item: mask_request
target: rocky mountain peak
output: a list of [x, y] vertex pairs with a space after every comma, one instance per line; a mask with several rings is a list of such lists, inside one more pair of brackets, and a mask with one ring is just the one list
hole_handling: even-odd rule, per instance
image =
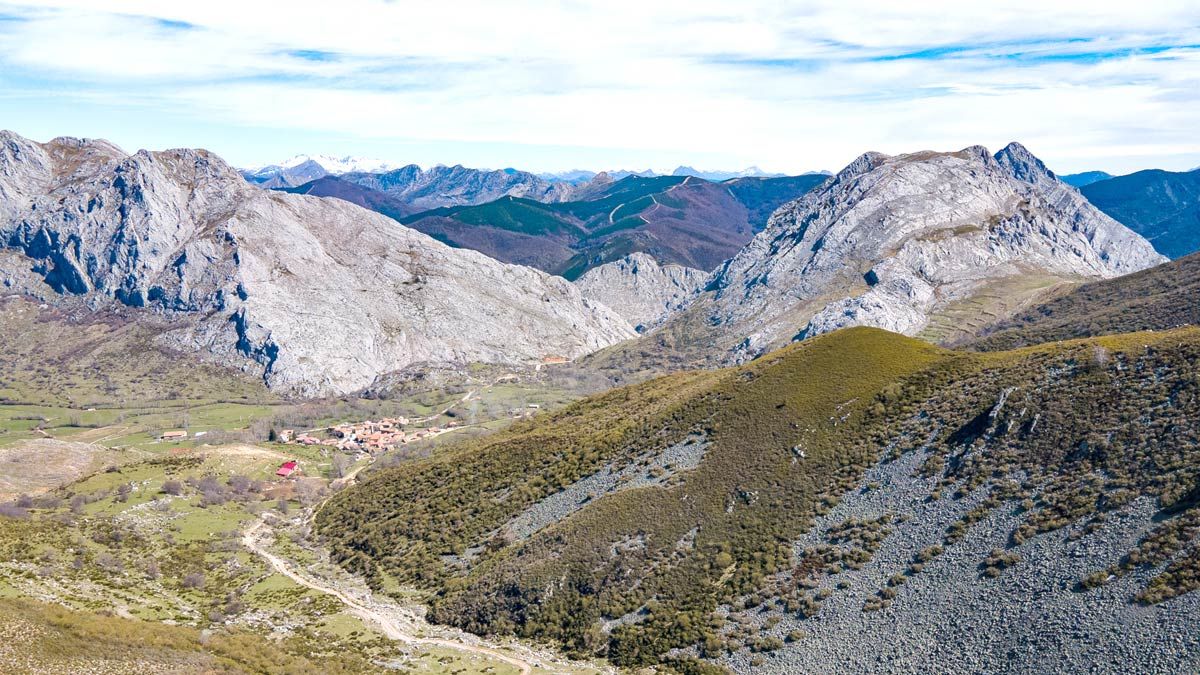
[[835, 180], [843, 181], [869, 172], [877, 168], [891, 159], [890, 155], [874, 151], [869, 151], [862, 154], [834, 175]]
[[1002, 313], [1060, 282], [1116, 276], [1150, 266], [1163, 260], [1144, 239], [1095, 209], [1078, 193], [1056, 179], [1037, 158], [1016, 143], [993, 156], [978, 145], [956, 152], [921, 152], [891, 157], [874, 152], [862, 155], [822, 186], [777, 210], [765, 230], [714, 274], [713, 291], [696, 305], [706, 309], [713, 329], [740, 347], [737, 353], [749, 357], [790, 340], [851, 325], [870, 325], [912, 335], [928, 331], [935, 339], [960, 328], [942, 317], [977, 296], [999, 287], [989, 311]]
[[1017, 179], [1046, 187], [1060, 182], [1057, 177], [1043, 162], [1018, 142], [1012, 142], [995, 154], [995, 160]]

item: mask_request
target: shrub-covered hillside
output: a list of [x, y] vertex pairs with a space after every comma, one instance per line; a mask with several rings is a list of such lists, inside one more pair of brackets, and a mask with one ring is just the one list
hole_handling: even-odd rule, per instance
[[[417, 583], [435, 591], [431, 617], [478, 632], [512, 633], [557, 641], [577, 652], [604, 654], [623, 667], [665, 662], [684, 672], [720, 665], [793, 671], [785, 655], [813, 652], [840, 614], [822, 617], [822, 606], [853, 598], [856, 612], [873, 615], [905, 600], [903, 582], [959, 543], [993, 511], [1017, 514], [1002, 549], [976, 555], [969, 546], [943, 560], [955, 566], [948, 578], [974, 578], [982, 585], [1021, 565], [1022, 550], [1062, 529], [1097, 527], [1110, 515], [1150, 499], [1159, 516], [1125, 548], [1112, 547], [1073, 582], [1080, 590], [1126, 576], [1147, 581], [1121, 603], [1154, 603], [1187, 593], [1199, 584], [1200, 554], [1194, 547], [1200, 470], [1200, 331], [1132, 335], [987, 354], [949, 351], [876, 329], [855, 328], [804, 341], [739, 368], [667, 377], [605, 394], [432, 458], [379, 472], [330, 502], [317, 523], [342, 563], [375, 579]], [[882, 489], [863, 478], [873, 466], [917, 466], [904, 480], [925, 491], [899, 507], [829, 525], [819, 523], [850, 496]], [[965, 507], [947, 526], [924, 523], [937, 541], [889, 572], [894, 582], [874, 584], [869, 571], [875, 550], [911, 544], [892, 539], [925, 503]]]
[[1144, 330], [1162, 330], [1200, 323], [1200, 254], [1193, 254], [1177, 260], [1122, 277], [1085, 284], [1065, 295], [989, 327], [971, 346], [985, 350], [1007, 349], [1057, 340]]

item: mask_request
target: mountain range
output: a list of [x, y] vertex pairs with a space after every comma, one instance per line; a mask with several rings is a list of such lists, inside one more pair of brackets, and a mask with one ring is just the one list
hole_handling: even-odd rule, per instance
[[1200, 250], [1200, 170], [1177, 172], [1152, 169], [1087, 184], [1080, 188], [1081, 192], [1098, 208], [1145, 237], [1164, 255], [1175, 258]]
[[476, 249], [500, 260], [529, 265], [573, 279], [594, 267], [642, 251], [661, 262], [710, 271], [745, 245], [776, 207], [805, 193], [826, 177], [746, 178], [717, 183], [685, 176], [663, 176], [648, 178], [630, 176], [614, 181], [595, 180], [575, 190], [570, 200], [553, 203], [512, 196], [476, 206], [450, 207], [421, 212], [402, 218], [403, 223], [455, 246]]
[[[436, 645], [520, 669], [559, 668], [548, 648], [620, 668], [687, 673], [1196, 671], [1200, 666], [1200, 327], [1200, 252], [1169, 261], [1139, 230], [1164, 246], [1190, 227], [1190, 175], [1147, 172], [1072, 187], [1022, 145], [889, 155], [867, 152], [830, 177], [593, 176], [574, 185], [516, 171], [482, 172], [455, 166], [320, 175], [296, 185], [257, 186], [210, 151], [190, 149], [129, 153], [106, 141], [59, 137], [43, 144], [0, 131], [0, 352], [4, 443], [15, 430], [44, 444], [18, 472], [41, 475], [53, 452], [106, 453], [51, 492], [0, 505], [0, 590], [33, 597], [87, 578], [86, 607], [116, 608], [124, 632], [160, 611], [131, 611], [130, 594], [144, 590], [183, 631], [171, 638], [171, 661], [235, 668], [213, 655], [226, 634], [263, 625], [350, 626], [368, 664], [398, 665], [371, 628]], [[318, 671], [329, 646], [288, 638], [237, 658], [251, 670]], [[421, 598], [431, 621], [484, 636], [513, 636], [538, 643], [536, 655], [419, 624], [419, 611], [383, 595]], [[391, 451], [332, 437], [343, 421], [365, 429], [420, 430]], [[45, 649], [75, 658], [93, 631]], [[542, 398], [568, 380], [597, 394]], [[123, 632], [103, 645], [164, 643]], [[70, 627], [79, 607], [36, 624]], [[305, 441], [284, 442], [283, 429], [305, 429]], [[401, 409], [406, 420], [361, 421]], [[275, 650], [306, 657], [275, 666]]]
[[[719, 184], [689, 177], [634, 178], [587, 184], [570, 202], [548, 203], [510, 196], [495, 201], [405, 215], [403, 202], [435, 194], [443, 178], [478, 196], [526, 179], [516, 172], [456, 181], [467, 170], [455, 167], [324, 178], [298, 193], [334, 186], [351, 200], [392, 214], [388, 219], [342, 200], [266, 191], [245, 183], [220, 159], [205, 151], [124, 152], [105, 142], [58, 139], [42, 146], [10, 133], [5, 135], [2, 239], [21, 256], [5, 265], [6, 283], [58, 303], [79, 299], [91, 307], [123, 305], [170, 324], [162, 343], [261, 374], [275, 388], [311, 394], [348, 392], [368, 387], [377, 377], [421, 362], [533, 362], [547, 356], [579, 357], [645, 332], [632, 350], [654, 345], [676, 363], [746, 360], [794, 340], [852, 325], [869, 325], [949, 341], [1014, 313], [1065, 284], [1133, 272], [1163, 261], [1144, 239], [1099, 212], [1017, 143], [993, 155], [980, 148], [892, 157], [868, 152], [834, 177], [742, 178]], [[573, 279], [608, 264], [577, 288], [561, 278], [465, 250], [474, 247], [508, 261], [535, 264]], [[765, 230], [755, 234], [755, 221], [773, 211]], [[632, 293], [652, 299], [650, 307], [629, 301]]]
[[132, 320], [162, 323], [160, 343], [228, 365], [257, 372], [275, 389], [309, 395], [352, 392], [369, 386], [379, 375], [422, 362], [537, 362], [547, 356], [573, 358], [634, 335], [632, 327], [605, 307], [587, 302], [569, 282], [526, 267], [506, 265], [475, 252], [454, 249], [383, 216], [342, 201], [262, 190], [250, 185], [219, 158], [203, 150], [141, 151], [130, 156], [107, 142], [60, 138], [41, 145], [5, 131], [0, 141], [0, 240], [18, 256], [5, 255], [4, 285], [59, 305], [81, 304], [92, 310], [117, 305], [136, 310]]
[[1060, 176], [1061, 180], [1069, 185], [1079, 188], [1097, 182], [1113, 178], [1113, 175], [1103, 171], [1088, 171], [1085, 172]]
[[[250, 182], [268, 188], [285, 188], [296, 187], [306, 182], [327, 176], [340, 176], [346, 174], [381, 174], [403, 169], [421, 171], [416, 165], [402, 166], [382, 160], [350, 156], [310, 155], [300, 154], [283, 161], [241, 170], [242, 175]], [[616, 170], [605, 172], [578, 170], [534, 174], [510, 168], [500, 170], [456, 168], [459, 176], [476, 173], [484, 176], [502, 174], [518, 177], [518, 181], [534, 183], [535, 179], [554, 184], [580, 185], [590, 182], [600, 175], [617, 180], [630, 176], [655, 177], [663, 175], [696, 177], [718, 182], [735, 178], [756, 177], [762, 178], [782, 177], [786, 174], [765, 172], [755, 166], [739, 171], [703, 171], [681, 165], [668, 174], [660, 174], [651, 170], [639, 171]], [[446, 206], [479, 202], [461, 201], [433, 205]], [[438, 165], [428, 171], [436, 173], [449, 167]]]

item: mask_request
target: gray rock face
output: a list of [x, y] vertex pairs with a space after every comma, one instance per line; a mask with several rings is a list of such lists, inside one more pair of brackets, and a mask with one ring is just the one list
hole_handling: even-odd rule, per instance
[[649, 254], [638, 252], [590, 270], [574, 282], [585, 298], [604, 304], [635, 326], [639, 332], [655, 327], [694, 298], [707, 282], [709, 274], [700, 270], [672, 264], [661, 265]]
[[919, 333], [940, 310], [972, 299], [1002, 281], [1016, 287], [1024, 279], [1076, 280], [1113, 277], [1165, 262], [1146, 240], [1092, 207], [1076, 190], [1058, 180], [1037, 158], [1015, 142], [993, 156], [977, 145], [954, 153], [924, 152], [894, 157], [867, 152], [822, 186], [777, 210], [764, 231], [713, 275], [712, 294], [702, 300], [710, 323], [730, 341], [740, 340], [737, 355], [748, 358], [789, 340], [853, 325], [869, 325], [911, 335]]
[[[0, 139], [0, 243], [21, 253], [17, 258], [63, 297], [81, 296], [94, 307], [116, 302], [145, 309], [144, 316], [172, 326], [161, 338], [177, 348], [202, 352], [222, 362], [260, 371], [271, 387], [308, 395], [350, 392], [367, 386], [379, 375], [419, 363], [531, 362], [549, 355], [577, 357], [635, 335], [629, 324], [604, 306], [585, 299], [570, 282], [529, 268], [503, 264], [472, 251], [453, 249], [388, 218], [342, 201], [265, 191], [249, 185], [221, 159], [203, 150], [142, 151], [128, 156], [107, 142], [58, 139], [42, 146], [5, 131]], [[1, 264], [14, 265], [12, 255], [0, 258]]]
[[506, 170], [487, 171], [459, 166], [436, 166], [424, 171], [416, 165], [409, 165], [396, 170], [382, 173], [346, 173], [342, 178], [362, 186], [385, 192], [404, 201], [417, 210], [463, 205], [478, 205], [508, 196], [526, 198], [542, 202], [559, 202], [569, 200], [574, 193], [576, 187], [567, 183], [549, 181], [524, 171]]
[[1086, 530], [1083, 522], [1040, 536], [1012, 549], [1022, 560], [995, 580], [980, 573], [979, 564], [994, 549], [1008, 550], [1010, 533], [1022, 520], [1012, 508], [997, 509], [969, 529], [967, 535], [898, 587], [894, 604], [880, 612], [863, 612], [863, 604], [888, 585], [891, 575], [904, 572], [921, 549], [942, 543], [947, 529], [983, 500], [982, 489], [963, 499], [927, 499], [940, 480], [919, 475], [927, 453], [919, 450], [896, 461], [881, 462], [797, 543], [797, 550], [821, 543], [826, 530], [850, 518], [865, 520], [891, 514], [893, 532], [865, 565], [821, 580], [821, 589], [830, 594], [815, 617], [804, 619], [777, 609], [754, 614], [756, 621], [778, 620], [772, 632], [779, 637], [800, 629], [806, 636], [774, 653], [761, 666], [750, 665], [750, 655], [740, 653], [723, 664], [740, 673], [856, 673], [1019, 672], [1024, 673], [1103, 672], [1171, 673], [1196, 671], [1200, 664], [1200, 635], [1193, 629], [1200, 612], [1200, 594], [1190, 593], [1148, 608], [1130, 601], [1161, 568], [1140, 569], [1092, 592], [1074, 592], [1075, 583], [1090, 573], [1116, 563], [1154, 527], [1155, 504], [1141, 499], [1115, 513], [1097, 531]]

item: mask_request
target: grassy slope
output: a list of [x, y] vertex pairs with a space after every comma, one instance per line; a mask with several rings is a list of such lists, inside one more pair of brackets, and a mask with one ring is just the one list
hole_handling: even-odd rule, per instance
[[1005, 349], [1057, 340], [1144, 330], [1163, 330], [1185, 325], [1200, 324], [1200, 303], [1197, 299], [1200, 288], [1200, 254], [1194, 254], [1171, 262], [1119, 278], [1088, 283], [1063, 296], [989, 327], [972, 346], [986, 350]]
[[[748, 589], [782, 562], [779, 542], [796, 533], [824, 495], [857, 474], [845, 470], [874, 459], [869, 447], [843, 439], [833, 426], [821, 424], [810, 430], [798, 422], [863, 417], [875, 392], [943, 356], [943, 351], [925, 343], [870, 329], [857, 329], [804, 342], [745, 368], [672, 376], [584, 401], [535, 426], [526, 426], [428, 461], [379, 474], [361, 488], [338, 496], [323, 513], [319, 525], [347, 564], [371, 574], [392, 573], [413, 581], [445, 584], [446, 596], [435, 606], [437, 617], [475, 629], [513, 630], [519, 620], [531, 636], [560, 638], [579, 650], [590, 648], [587, 627], [601, 615], [620, 616], [656, 594], [699, 625], [726, 589]], [[479, 564], [468, 579], [449, 579], [437, 556], [461, 553], [524, 508], [610, 463], [677, 442], [698, 431], [713, 441], [703, 465], [667, 489], [630, 490], [603, 499], [523, 546], [505, 547]], [[695, 640], [698, 634], [675, 635], [675, 624], [633, 631], [612, 647], [626, 663], [640, 662], [655, 652], [642, 641]], [[551, 599], [537, 598], [548, 579], [569, 579]], [[614, 561], [608, 554], [611, 545], [628, 540], [642, 542]], [[676, 543], [699, 526], [693, 549], [677, 557]], [[810, 459], [793, 464], [792, 447], [803, 438]], [[521, 590], [517, 607], [502, 604], [509, 584]], [[734, 561], [739, 566], [718, 585]]]
[[976, 291], [971, 297], [946, 305], [930, 316], [927, 324], [917, 336], [941, 344], [953, 344], [975, 335], [982, 329], [1004, 317], [1011, 316], [1033, 305], [1045, 302], [1048, 298], [1073, 288], [1074, 284], [1055, 276], [1032, 270], [1024, 274], [997, 279]]
[[[545, 419], [421, 462], [383, 472], [331, 502], [317, 525], [346, 565], [380, 579], [394, 576], [438, 589], [432, 616], [470, 629], [557, 639], [578, 652], [600, 652], [622, 665], [654, 663], [675, 647], [699, 644], [704, 655], [742, 647], [724, 642], [717, 606], [756, 591], [803, 604], [795, 585], [786, 592], [770, 586], [775, 574], [810, 568], [793, 558], [789, 544], [890, 447], [893, 453], [913, 451], [932, 435], [940, 462], [928, 466], [955, 495], [986, 486], [992, 496], [947, 534], [946, 546], [991, 508], [1036, 494], [1013, 542], [1121, 507], [1139, 494], [1157, 498], [1164, 512], [1158, 539], [1128, 557], [1130, 566], [1175, 560], [1141, 599], [1149, 603], [1200, 586], [1200, 552], [1186, 553], [1200, 510], [1194, 503], [1200, 460], [1199, 330], [1118, 336], [990, 354], [955, 352], [873, 329], [851, 329], [799, 343], [738, 369], [671, 376], [585, 400]], [[494, 534], [510, 517], [606, 465], [618, 466], [698, 432], [713, 442], [700, 466], [660, 485], [605, 495], [526, 541], [508, 541]], [[605, 634], [599, 624], [637, 610], [631, 621]], [[476, 555], [464, 570], [446, 564], [447, 556]], [[1007, 389], [1011, 404], [996, 417], [992, 412]], [[1019, 471], [1030, 478], [1016, 487], [1007, 477]]]
[[198, 431], [241, 429], [282, 409], [283, 401], [269, 391], [258, 378], [199, 362], [156, 346], [154, 329], [117, 316], [94, 316], [79, 322], [52, 309], [42, 310], [24, 299], [0, 298], [0, 447], [30, 439], [52, 438], [104, 446], [133, 446], [149, 444], [161, 430], [185, 427]]
[[[313, 672], [362, 672], [372, 668], [354, 640], [342, 641], [322, 628], [322, 615], [335, 616], [339, 605], [274, 575], [238, 544], [239, 529], [276, 501], [273, 495], [265, 504], [281, 454], [265, 450], [253, 452], [211, 450], [205, 453], [140, 460], [91, 475], [29, 501], [15, 518], [11, 509], [0, 520], [0, 596], [38, 599], [55, 603], [55, 608], [28, 602], [10, 602], [6, 608], [23, 619], [18, 632], [28, 633], [28, 641], [12, 654], [0, 655], [0, 671], [7, 659], [33, 659], [39, 670], [75, 672], [96, 666], [99, 672]], [[235, 626], [250, 612], [260, 613], [259, 621], [292, 624], [294, 637], [268, 647], [262, 635]], [[178, 483], [179, 496], [170, 496], [164, 491], [169, 480]], [[207, 646], [199, 639], [202, 628], [216, 633]], [[325, 652], [319, 645], [343, 642], [336, 653]], [[301, 457], [316, 474], [319, 457]], [[259, 587], [274, 580], [275, 591], [265, 595]], [[188, 586], [188, 575], [200, 575], [201, 585]], [[302, 508], [294, 494], [289, 508]], [[179, 626], [160, 625], [163, 620], [178, 622]], [[125, 614], [126, 619], [113, 618], [113, 611]]]
[[[27, 672], [13, 664], [35, 664], [36, 672], [388, 672], [377, 663], [388, 661], [429, 673], [510, 672], [493, 661], [466, 658], [457, 650], [411, 650], [384, 638], [329, 597], [304, 588], [267, 568], [263, 561], [241, 548], [239, 533], [262, 512], [287, 502], [289, 514], [298, 514], [320, 496], [321, 451], [291, 446], [275, 450], [234, 446], [134, 462], [91, 475], [26, 502], [15, 518], [11, 507], [0, 515], [0, 599], [0, 631], [24, 636], [10, 653], [0, 647], [0, 672]], [[273, 478], [278, 463], [286, 457], [298, 457], [310, 477], [303, 488]], [[298, 534], [277, 535], [275, 547], [288, 546], [291, 559], [313, 560], [289, 538]], [[177, 481], [179, 496], [166, 493], [167, 481]], [[201, 575], [202, 585], [188, 585], [189, 575]], [[282, 633], [268, 640], [274, 626]]]
[[151, 401], [174, 400], [276, 401], [259, 379], [185, 359], [154, 344], [155, 331], [119, 316], [94, 316], [81, 323], [50, 310], [41, 310], [30, 302], [10, 297], [0, 299], [0, 402], [86, 407], [121, 405], [130, 407]]
[[276, 643], [248, 631], [224, 631], [202, 638], [200, 630], [82, 612], [74, 612], [58, 606], [19, 600], [0, 599], [0, 668], [3, 672], [78, 673], [308, 673], [317, 671], [329, 673], [352, 673], [373, 670], [370, 664], [354, 655], [305, 656], [309, 648], [294, 641]]

